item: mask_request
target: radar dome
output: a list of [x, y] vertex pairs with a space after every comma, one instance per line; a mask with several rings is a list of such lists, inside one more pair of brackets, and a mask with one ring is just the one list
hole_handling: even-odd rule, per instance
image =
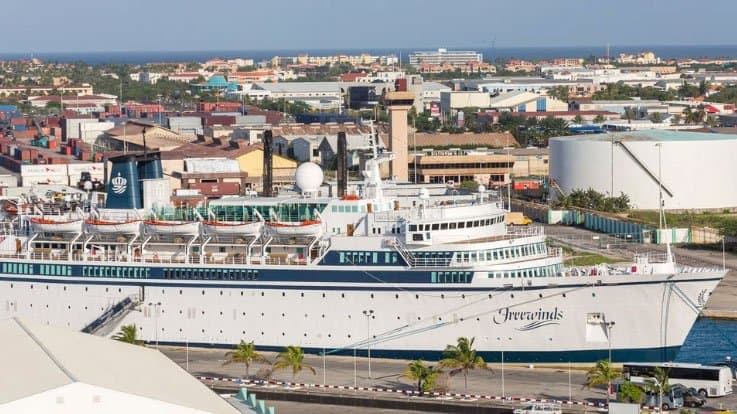
[[297, 168], [295, 176], [295, 182], [297, 187], [303, 192], [314, 192], [319, 189], [323, 182], [324, 176], [321, 167], [314, 163], [309, 162], [305, 162]]

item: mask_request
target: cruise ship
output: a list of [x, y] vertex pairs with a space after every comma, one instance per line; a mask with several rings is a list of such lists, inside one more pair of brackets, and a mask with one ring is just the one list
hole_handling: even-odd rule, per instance
[[155, 153], [112, 157], [106, 208], [80, 208], [57, 214], [45, 214], [20, 202], [6, 208], [5, 234], [0, 243], [0, 317], [25, 317], [42, 323], [95, 333], [104, 325], [136, 325], [143, 340], [160, 344], [226, 347], [251, 339], [265, 350], [297, 344], [308, 351], [383, 357], [436, 359], [458, 337], [473, 337], [479, 354], [489, 361], [552, 362], [590, 362], [610, 356], [616, 361], [672, 361], [710, 295], [725, 274], [724, 270], [678, 266], [672, 254], [636, 256], [631, 264], [564, 268], [562, 250], [548, 245], [542, 226], [509, 227], [505, 223], [506, 210], [498, 196], [483, 188], [470, 195], [436, 195], [421, 187], [413, 196], [401, 196], [381, 179], [380, 166], [389, 156], [375, 148], [364, 165], [364, 181], [348, 190], [344, 174], [339, 173], [336, 195], [325, 189], [322, 168], [307, 162], [297, 168], [294, 191], [271, 197], [238, 197], [213, 200], [203, 208], [176, 208], [145, 200], [161, 182], [161, 164]]

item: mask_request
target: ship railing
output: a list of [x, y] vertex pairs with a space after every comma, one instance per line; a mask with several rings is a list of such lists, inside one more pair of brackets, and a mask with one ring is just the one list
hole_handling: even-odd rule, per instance
[[665, 263], [669, 262], [667, 253], [662, 253], [649, 252], [645, 253], [639, 253], [634, 256], [635, 263]]
[[112, 255], [98, 254], [93, 255], [71, 254], [60, 252], [44, 252], [42, 253], [19, 254], [13, 253], [0, 253], [0, 258], [7, 259], [31, 260], [40, 262], [49, 261], [69, 261], [95, 263], [146, 263], [169, 264], [205, 264], [238, 265], [256, 264], [269, 265], [288, 265], [301, 266], [309, 264], [308, 258], [301, 256], [289, 256], [269, 257], [253, 256], [249, 259], [245, 256], [206, 256], [201, 259], [197, 254], [189, 257], [179, 256], [161, 256], [154, 254], [148, 254], [141, 256]]

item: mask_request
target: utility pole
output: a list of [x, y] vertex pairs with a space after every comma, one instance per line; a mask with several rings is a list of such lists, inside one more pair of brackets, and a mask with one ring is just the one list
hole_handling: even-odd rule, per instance
[[374, 313], [374, 310], [370, 309], [368, 310], [363, 310], [363, 314], [367, 317], [367, 346], [368, 368], [368, 378], [371, 379], [371, 350], [370, 346], [371, 342], [370, 329], [370, 321]]

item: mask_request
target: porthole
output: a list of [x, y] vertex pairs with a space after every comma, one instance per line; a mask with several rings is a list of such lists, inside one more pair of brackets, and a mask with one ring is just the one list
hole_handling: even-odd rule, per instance
[[491, 299], [492, 297], [492, 295], [490, 294], [488, 294], [488, 298]]
[[242, 334], [245, 335], [245, 331], [242, 331]]
[[262, 318], [264, 315], [263, 311], [261, 314]]
[[421, 316], [420, 318], [418, 315], [417, 320], [421, 320]]
[[341, 298], [345, 298], [345, 294], [343, 293], [341, 293]]
[[351, 338], [351, 335], [349, 334], [346, 336], [349, 338]]
[[180, 315], [184, 313], [183, 312], [180, 308], [179, 313]]
[[223, 312], [221, 311], [219, 313], [221, 317], [223, 314]]
[[87, 292], [88, 291], [88, 287], [85, 287], [85, 291]]
[[320, 315], [323, 317], [321, 318], [325, 318], [325, 314]]
[[240, 295], [243, 296], [244, 294], [243, 290], [242, 292], [241, 290]]
[[304, 337], [307, 337], [307, 333], [304, 333]]
[[247, 314], [244, 312], [242, 312], [242, 316], [245, 316]]
[[592, 292], [592, 297], [595, 297], [596, 295], [596, 293], [594, 292]]
[[[105, 290], [107, 293], [109, 290], [109, 288], [106, 287]], [[47, 288], [48, 290], [48, 286], [47, 284]]]
[[330, 338], [331, 336], [331, 334], [326, 335]]
[[34, 286], [32, 283], [30, 286], [31, 291], [33, 289], [34, 287]]
[[370, 298], [373, 299], [374, 298], [374, 294], [372, 294], [374, 293], [370, 294]]
[[165, 291], [163, 288], [161, 292], [163, 295], [165, 292]]
[[542, 299], [543, 295], [541, 293], [538, 295], [540, 299], [541, 297]]
[[445, 298], [444, 294], [441, 294], [440, 298], [441, 296], [441, 299], [443, 299]]
[[[46, 290], [49, 290], [49, 286], [47, 284], [46, 286]], [[107, 289], [106, 287], [106, 293], [107, 291], [108, 287]]]
[[325, 298], [326, 296], [326, 294], [324, 293], [322, 293], [322, 297]]
[[415, 295], [416, 299], [419, 299], [419, 295], [417, 294]]
[[306, 319], [308, 316], [308, 314], [305, 313], [304, 316]]
[[[122, 291], [122, 289], [120, 288], [118, 288], [118, 292], [121, 293]], [[65, 289], [66, 291], [66, 286]]]
[[465, 294], [463, 294], [461, 295], [462, 299], [465, 299]]
[[476, 321], [480, 321], [480, 317], [479, 319], [477, 316]]
[[563, 293], [562, 296], [564, 299], [566, 297], [566, 293]]
[[202, 295], [205, 295], [205, 290], [203, 290], [201, 291]]
[[282, 292], [282, 297], [285, 297], [285, 292]]
[[221, 334], [224, 332], [221, 330], [219, 330], [219, 333]]
[[510, 297], [513, 298], [514, 298], [514, 294], [510, 294]]
[[200, 331], [203, 333], [206, 331], [203, 329]]
[[285, 334], [286, 333], [282, 332], [282, 336], [285, 336]]
[[438, 321], [442, 321], [442, 318], [440, 317], [438, 317]]
[[262, 298], [265, 294], [264, 292], [261, 292], [261, 293]]
[[301, 297], [304, 297], [304, 292], [301, 292]]
[[397, 316], [397, 320], [400, 320], [400, 316]]
[[281, 316], [284, 317], [285, 317], [285, 313], [282, 313]]
[[222, 296], [223, 295], [223, 291], [221, 291], [218, 293]]
[[398, 299], [399, 297], [399, 295], [397, 294], [395, 294], [395, 298]]
[[180, 288], [179, 293], [181, 296], [183, 293], [183, 292]]

